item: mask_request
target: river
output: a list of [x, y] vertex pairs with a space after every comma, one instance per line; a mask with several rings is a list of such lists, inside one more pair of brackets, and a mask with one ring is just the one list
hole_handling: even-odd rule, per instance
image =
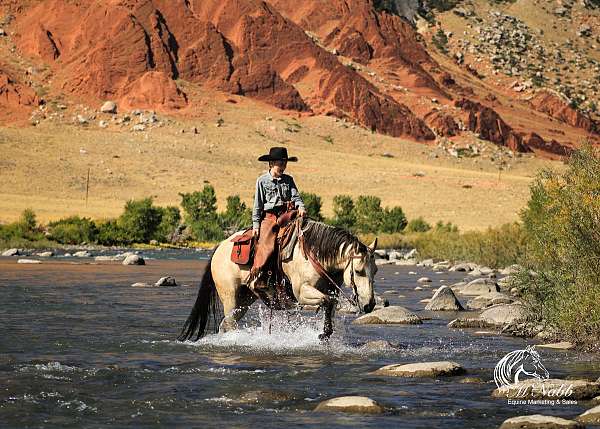
[[[572, 418], [592, 406], [584, 401], [574, 405], [509, 405], [506, 400], [492, 399], [494, 365], [508, 352], [539, 341], [446, 328], [448, 321], [456, 317], [456, 313], [427, 312], [419, 301], [432, 295], [430, 288], [464, 279], [464, 273], [433, 273], [428, 267], [381, 266], [377, 274], [376, 289], [394, 305], [402, 305], [429, 319], [421, 325], [351, 325], [353, 316], [336, 316], [336, 333], [327, 346], [316, 339], [322, 325], [321, 313], [276, 313], [271, 320], [270, 312], [255, 303], [237, 332], [207, 337], [197, 343], [180, 343], [174, 340], [195, 301], [199, 276], [206, 262], [206, 253], [173, 251], [148, 254], [147, 266], [123, 266], [118, 263], [95, 263], [89, 258], [51, 258], [38, 265], [16, 264], [16, 258], [0, 258], [0, 427], [267, 427], [302, 427], [485, 428], [496, 427], [508, 417], [526, 414], [546, 414]], [[370, 375], [383, 364], [454, 360], [483, 382], [463, 383], [464, 377], [429, 379], [408, 379]], [[537, 349], [552, 378], [576, 377], [594, 380], [600, 375], [598, 356], [572, 351]], [[319, 401], [345, 395], [365, 395], [389, 408], [382, 415], [360, 415], [313, 412]], [[154, 282], [163, 275], [173, 275], [181, 286], [169, 288], [131, 288], [133, 282]], [[433, 280], [431, 287], [415, 292], [416, 279], [425, 275]], [[383, 339], [395, 347], [375, 349], [363, 345], [369, 341]]]

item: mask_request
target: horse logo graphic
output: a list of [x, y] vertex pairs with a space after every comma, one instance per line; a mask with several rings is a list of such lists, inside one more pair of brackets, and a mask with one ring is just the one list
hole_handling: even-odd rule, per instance
[[549, 373], [541, 362], [538, 352], [534, 350], [534, 346], [527, 346], [527, 348], [522, 350], [516, 350], [509, 353], [500, 360], [496, 366], [494, 372], [494, 380], [498, 388], [504, 387], [520, 381], [520, 378], [534, 378], [540, 380], [549, 379]]

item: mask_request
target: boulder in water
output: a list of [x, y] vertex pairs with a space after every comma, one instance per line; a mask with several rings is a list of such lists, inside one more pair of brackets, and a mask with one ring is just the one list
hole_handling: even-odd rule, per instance
[[178, 286], [178, 285], [173, 277], [169, 276], [165, 276], [165, 277], [160, 278], [155, 284], [156, 287], [171, 287]]
[[480, 319], [481, 319], [493, 325], [502, 326], [515, 323], [527, 319], [528, 313], [524, 305], [516, 303], [513, 304], [500, 304], [492, 306], [484, 310], [480, 315]]
[[148, 288], [155, 287], [157, 286], [152, 284], [141, 282], [137, 282], [133, 284], [132, 283], [131, 287], [142, 288]]
[[17, 256], [21, 255], [21, 251], [20, 250], [15, 248], [11, 248], [3, 252], [2, 255], [3, 256], [9, 257], [10, 256]]
[[418, 283], [424, 284], [425, 283], [430, 283], [433, 281], [430, 278], [426, 277], [422, 277], [418, 279], [417, 282]]
[[373, 352], [376, 351], [389, 351], [394, 349], [394, 348], [391, 343], [385, 340], [375, 340], [365, 343], [361, 348], [361, 350]]
[[86, 257], [90, 257], [92, 256], [90, 252], [85, 250], [81, 250], [83, 251], [78, 251], [72, 254], [73, 257], [78, 257], [82, 258]]
[[375, 371], [374, 374], [383, 375], [405, 377], [428, 377], [449, 376], [458, 375], [464, 373], [464, 368], [456, 362], [446, 361], [440, 361], [436, 362], [428, 362], [404, 364], [394, 364], [385, 366]]
[[447, 286], [441, 286], [435, 293], [425, 308], [425, 310], [440, 311], [460, 311], [464, 310], [462, 306], [454, 294], [451, 288]]
[[560, 428], [570, 429], [583, 428], [583, 426], [576, 421], [568, 420], [558, 417], [541, 415], [537, 414], [535, 415], [519, 416], [510, 418], [504, 421], [500, 427], [500, 429], [562, 429]]
[[499, 292], [499, 288], [495, 281], [488, 279], [477, 279], [468, 283], [467, 285], [460, 287], [458, 293], [465, 295], [482, 295], [494, 292]]
[[315, 411], [325, 411], [342, 412], [368, 414], [379, 414], [384, 412], [384, 408], [379, 404], [370, 398], [362, 396], [345, 396], [330, 399], [322, 402], [315, 408]]
[[123, 260], [122, 265], [145, 265], [145, 261], [144, 258], [139, 255], [135, 254], [131, 254], [133, 255], [129, 255]]
[[385, 307], [359, 317], [352, 322], [354, 324], [421, 324], [422, 320], [415, 314], [403, 307], [399, 306], [388, 306], [390, 307]]
[[36, 254], [36, 256], [43, 257], [52, 257], [54, 256], [54, 252], [50, 251], [43, 251], [45, 252], [40, 252]]
[[486, 294], [477, 296], [469, 300], [466, 305], [468, 309], [475, 310], [479, 310], [498, 304], [509, 304], [515, 301], [514, 299], [507, 295], [503, 293], [497, 292], [493, 292]]
[[576, 418], [579, 422], [587, 424], [596, 425], [600, 425], [600, 404], [586, 411], [582, 414]]
[[41, 262], [41, 261], [33, 259], [29, 259], [23, 258], [17, 260], [17, 263], [22, 264], [40, 264]]

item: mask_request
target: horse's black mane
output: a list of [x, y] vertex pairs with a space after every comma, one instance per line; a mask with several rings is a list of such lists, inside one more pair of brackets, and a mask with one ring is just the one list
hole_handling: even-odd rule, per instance
[[321, 222], [308, 219], [303, 223], [303, 231], [305, 244], [309, 251], [325, 266], [330, 266], [338, 263], [341, 255], [345, 253], [348, 248], [352, 248], [359, 253], [365, 253], [368, 251], [367, 246], [362, 243], [359, 239], [347, 230], [343, 228], [331, 226]]

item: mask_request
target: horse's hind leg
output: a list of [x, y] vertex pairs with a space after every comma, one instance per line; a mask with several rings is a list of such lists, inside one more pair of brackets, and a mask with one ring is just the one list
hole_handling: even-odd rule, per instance
[[244, 285], [238, 285], [235, 295], [232, 294], [227, 296], [223, 301], [224, 313], [225, 316], [219, 327], [219, 332], [225, 332], [238, 329], [238, 325], [237, 322], [244, 316], [248, 309], [256, 299], [256, 296]]

